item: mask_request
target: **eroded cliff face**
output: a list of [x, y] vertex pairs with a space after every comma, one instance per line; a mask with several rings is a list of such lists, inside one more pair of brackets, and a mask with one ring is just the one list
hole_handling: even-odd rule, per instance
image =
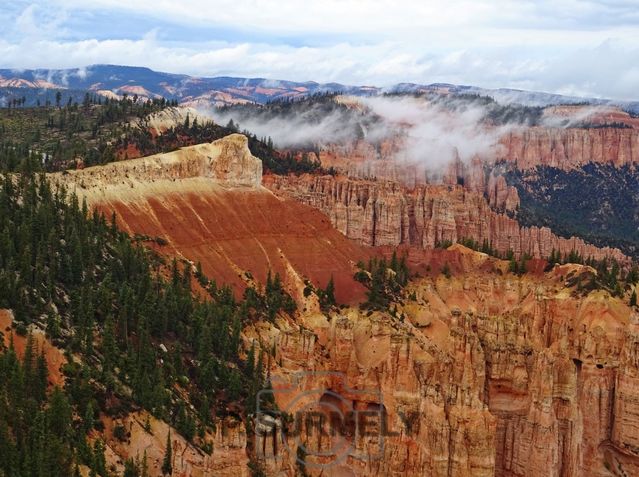
[[[107, 445], [107, 461], [121, 473], [125, 470], [123, 463], [127, 458], [143, 460], [145, 455], [148, 474], [153, 477], [163, 476], [162, 467], [168, 434], [171, 432], [172, 459], [173, 475], [177, 477], [206, 477], [210, 476], [231, 477], [248, 477], [250, 473], [248, 467], [249, 460], [246, 452], [247, 438], [244, 423], [238, 418], [229, 417], [223, 418], [214, 418], [214, 432], [207, 431], [202, 440], [211, 444], [211, 454], [204, 452], [180, 435], [178, 431], [163, 421], [157, 419], [145, 411], [131, 413], [116, 420], [103, 416], [102, 420], [105, 426], [102, 436]], [[113, 434], [116, 426], [124, 427], [126, 434], [126, 440], [119, 439]]]
[[[438, 257], [462, 268], [449, 279], [437, 274], [410, 284], [406, 294], [414, 297], [398, 307], [397, 317], [378, 312], [366, 316], [358, 310], [344, 310], [329, 317], [310, 313], [296, 321], [280, 320], [276, 326], [262, 324], [246, 336], [276, 353], [269, 359], [278, 407], [291, 415], [314, 399], [339, 406], [342, 399], [357, 410], [383, 409], [389, 431], [380, 449], [374, 435], [346, 434], [352, 448], [344, 460], [325, 468], [313, 467], [331, 462], [339, 450], [326, 435], [304, 428], [307, 470], [312, 475], [368, 476], [389, 475], [544, 477], [639, 475], [639, 445], [637, 401], [632, 392], [639, 386], [639, 316], [619, 300], [600, 290], [585, 296], [564, 282], [567, 277], [595, 273], [591, 268], [575, 265], [559, 266], [542, 277], [519, 277], [503, 272], [508, 264], [456, 245]], [[254, 443], [270, 474], [294, 475], [299, 442], [295, 437], [267, 436]], [[295, 371], [310, 371], [300, 382], [292, 379]], [[330, 377], [336, 372], [342, 373], [344, 381]], [[293, 399], [304, 394], [303, 404]]]
[[48, 175], [53, 184], [63, 184], [70, 192], [74, 192], [91, 203], [100, 201], [102, 197], [119, 195], [124, 200], [137, 197], [146, 190], [146, 186], [158, 188], [163, 187], [169, 192], [174, 181], [200, 178], [224, 187], [260, 187], [262, 172], [262, 161], [251, 154], [246, 137], [240, 134], [233, 134], [216, 141], [182, 148], [175, 151], [78, 170], [73, 170]]
[[[429, 170], [429, 164], [438, 164], [437, 158], [429, 158], [426, 150], [422, 161], [404, 157], [401, 135], [374, 145], [361, 138], [345, 144], [324, 145], [318, 156], [324, 167], [335, 167], [342, 174], [336, 178], [267, 178], [265, 185], [275, 191], [282, 192], [322, 210], [342, 233], [367, 245], [391, 245], [406, 244], [426, 248], [442, 240], [474, 239], [480, 243], [486, 240], [502, 253], [512, 249], [517, 256], [525, 252], [535, 257], [548, 257], [553, 249], [565, 255], [575, 251], [585, 257], [601, 258], [607, 256], [628, 263], [625, 254], [634, 252], [613, 229], [617, 216], [606, 217], [605, 199], [602, 199], [601, 211], [603, 226], [587, 236], [600, 242], [608, 238], [610, 244], [621, 244], [624, 250], [596, 247], [577, 237], [570, 237], [571, 230], [576, 235], [585, 233], [580, 228], [557, 222], [555, 216], [545, 218], [553, 229], [543, 226], [544, 215], [528, 201], [522, 205], [519, 190], [507, 181], [503, 173], [511, 169], [533, 169], [537, 167], [550, 167], [578, 171], [587, 164], [598, 164], [619, 167], [635, 166], [639, 160], [639, 131], [636, 120], [617, 110], [589, 117], [590, 128], [576, 127], [556, 128], [546, 127], [516, 128], [504, 135], [494, 147], [493, 154], [483, 157], [475, 156], [465, 161], [454, 159], [440, 169]], [[516, 220], [520, 214], [539, 226], [521, 227]], [[571, 209], [554, 207], [555, 215], [570, 214]], [[562, 230], [567, 235], [559, 237], [551, 231]], [[565, 114], [571, 118], [580, 112], [571, 110]], [[552, 183], [547, 181], [538, 187], [552, 187]], [[604, 227], [607, 219], [611, 227]]]
[[[628, 260], [619, 250], [592, 246], [575, 237], [569, 239], [558, 237], [545, 227], [521, 227], [516, 220], [493, 210], [482, 194], [457, 185], [427, 185], [409, 189], [396, 182], [353, 180], [341, 177], [305, 175], [298, 177], [267, 176], [264, 180], [265, 186], [278, 193], [293, 197], [322, 211], [328, 216], [334, 226], [345, 235], [369, 246], [389, 245], [394, 246], [402, 244], [432, 249], [436, 243], [448, 240], [455, 242], [463, 238], [471, 238], [481, 243], [486, 239], [497, 250], [504, 253], [511, 249], [517, 257], [526, 252], [536, 258], [547, 258], [554, 249], [568, 255], [573, 249], [586, 257], [600, 259], [606, 256], [614, 257], [624, 263]], [[491, 178], [489, 182], [489, 201], [506, 209], [516, 206], [517, 200], [516, 192], [506, 186], [503, 177]]]
[[299, 275], [308, 278], [317, 286], [324, 287], [332, 276], [336, 285], [337, 298], [343, 302], [358, 301], [364, 297], [364, 287], [352, 279], [357, 261], [368, 258], [370, 252], [336, 231], [322, 213], [293, 199], [277, 197], [261, 185], [262, 175], [262, 162], [250, 153], [245, 136], [234, 134], [209, 144], [186, 147], [170, 153], [50, 175], [51, 181], [65, 187], [109, 218], [115, 213], [118, 226], [133, 236], [147, 237], [146, 243], [162, 253], [189, 260], [194, 264], [200, 262], [206, 275], [220, 283], [232, 285], [241, 296], [248, 275], [264, 283], [269, 270], [280, 273], [284, 279], [293, 280]]
[[[258, 169], [243, 140], [233, 138], [211, 152], [207, 146], [175, 158], [150, 158], [53, 176], [108, 215], [115, 210], [120, 227], [132, 234], [164, 238], [166, 245], [154, 247], [163, 253], [201, 262], [206, 275], [239, 286], [251, 275], [263, 282], [269, 269], [280, 271], [289, 292], [300, 304], [296, 316], [280, 316], [275, 323], [252, 323], [242, 334], [247, 351], [255, 342], [270, 372], [279, 409], [291, 412], [315, 399], [321, 404], [383, 413], [387, 429], [381, 448], [376, 435], [345, 434], [349, 450], [338, 464], [320, 469], [312, 465], [331, 463], [333, 443], [320, 433], [303, 432], [307, 449], [327, 451], [325, 456], [306, 455], [308, 474], [337, 476], [420, 475], [455, 477], [478, 476], [518, 477], [639, 475], [639, 323], [637, 313], [602, 290], [585, 295], [565, 280], [594, 270], [571, 264], [518, 277], [507, 272], [508, 263], [455, 245], [448, 250], [430, 250], [437, 241], [469, 238], [491, 241], [494, 248], [547, 257], [553, 248], [567, 253], [573, 250], [597, 258], [617, 251], [596, 249], [577, 239], [560, 239], [544, 228], [520, 228], [516, 221], [491, 209], [490, 203], [509, 211], [517, 201], [502, 180], [455, 169], [444, 185], [424, 185], [409, 189], [396, 182], [347, 179], [343, 177], [264, 177], [264, 184], [278, 196], [255, 183]], [[419, 261], [425, 277], [410, 283], [394, 314], [345, 308], [326, 315], [320, 312], [316, 295], [304, 293], [304, 277], [322, 286], [334, 275], [339, 301], [363, 299], [363, 288], [352, 280], [356, 261], [373, 253], [346, 238], [368, 245], [405, 245], [424, 254]], [[252, 436], [237, 420], [219, 421], [215, 435], [207, 436], [213, 444], [213, 455], [206, 455], [175, 434], [175, 470], [180, 475], [247, 475], [249, 456], [254, 450], [269, 475], [297, 475], [298, 442], [294, 436]], [[123, 444], [113, 439], [110, 424], [105, 427], [113, 463], [148, 450], [153, 475], [157, 475], [169, 426], [152, 420], [152, 434], [142, 429], [146, 416], [132, 414], [120, 423], [135, 437]], [[450, 264], [452, 279], [438, 273], [443, 264]], [[317, 397], [295, 402], [302, 391]], [[312, 372], [300, 380], [293, 379], [299, 371]]]
[[639, 130], [630, 127], [626, 128], [602, 127], [585, 129], [581, 128], [552, 128], [532, 127], [524, 130], [510, 133], [503, 137], [500, 142], [503, 147], [498, 149], [497, 160], [503, 160], [514, 163], [518, 168], [523, 169], [533, 168], [539, 165], [550, 166], [565, 169], [577, 168], [591, 162], [619, 166], [630, 165], [639, 163]]
[[[501, 162], [509, 163], [520, 169], [529, 169], [538, 166], [549, 166], [567, 170], [579, 168], [589, 163], [607, 164], [619, 167], [639, 163], [639, 121], [634, 120], [629, 124], [623, 123], [626, 127], [607, 127], [603, 123], [590, 128], [570, 127], [516, 127], [499, 138], [491, 154], [473, 158], [465, 163], [459, 162], [446, 172], [461, 177], [469, 175], [463, 170], [479, 163], [490, 165]], [[400, 135], [374, 145], [362, 139], [342, 144], [328, 144], [323, 146], [318, 157], [324, 167], [336, 167], [349, 177], [386, 179], [400, 182], [409, 187], [428, 183], [433, 174], [437, 177], [437, 171], [429, 170], [429, 164], [441, 164], [441, 158], [429, 157], [427, 149], [419, 161], [405, 156], [405, 145]]]

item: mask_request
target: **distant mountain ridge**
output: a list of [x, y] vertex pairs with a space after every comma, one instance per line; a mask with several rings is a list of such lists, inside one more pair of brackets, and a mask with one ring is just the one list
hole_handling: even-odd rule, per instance
[[110, 93], [134, 95], [145, 97], [164, 97], [168, 99], [176, 99], [182, 103], [194, 105], [205, 103], [218, 105], [248, 102], [263, 103], [276, 99], [300, 97], [318, 93], [327, 93], [341, 92], [358, 95], [378, 93], [379, 88], [351, 86], [336, 83], [298, 82], [257, 78], [214, 77], [210, 78], [196, 77], [180, 74], [157, 72], [148, 68], [110, 65], [94, 65], [85, 68], [63, 69], [59, 70], [49, 69], [22, 70], [0, 69], [0, 88], [63, 89], [92, 91], [106, 95]]
[[[604, 99], [587, 98], [540, 92], [532, 92], [507, 88], [489, 89], [471, 86], [440, 83], [428, 84], [402, 83], [384, 88], [373, 86], [356, 86], [337, 83], [300, 82], [260, 78], [218, 77], [199, 77], [182, 74], [159, 72], [144, 67], [109, 65], [94, 65], [83, 68], [61, 69], [34, 69], [28, 70], [0, 69], [0, 104], [6, 103], [7, 98], [18, 95], [21, 91], [57, 89], [91, 91], [107, 96], [127, 94], [150, 98], [157, 97], [175, 99], [184, 104], [194, 106], [224, 105], [250, 102], [261, 103], [288, 98], [297, 98], [318, 93], [342, 93], [360, 96], [387, 93], [412, 94], [428, 92], [446, 94], [475, 94], [492, 97], [499, 102], [514, 102], [530, 106], [585, 103], [598, 105], [607, 104], [619, 106], [632, 113], [639, 114], [639, 101], [622, 102]], [[27, 104], [37, 101], [32, 93], [27, 95]]]

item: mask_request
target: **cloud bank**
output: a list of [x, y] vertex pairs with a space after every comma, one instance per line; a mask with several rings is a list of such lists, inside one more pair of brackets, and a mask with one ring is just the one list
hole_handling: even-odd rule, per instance
[[[327, 107], [327, 102], [301, 101], [290, 107], [266, 106], [241, 106], [209, 110], [203, 114], [224, 125], [231, 120], [243, 130], [264, 138], [271, 137], [276, 147], [285, 149], [308, 148], [331, 149], [335, 146], [353, 144], [355, 140], [362, 139], [375, 146], [392, 143], [393, 162], [416, 167], [431, 177], [436, 177], [452, 162], [458, 160], [468, 164], [476, 157], [489, 160], [500, 156], [500, 139], [509, 133], [522, 131], [530, 126], [530, 119], [536, 125], [552, 128], [564, 128], [581, 127], [585, 124], [605, 117], [612, 110], [605, 106], [552, 107], [542, 110], [537, 109], [530, 115], [505, 114], [495, 121], [495, 107], [500, 113], [504, 109], [494, 103], [466, 98], [434, 96], [430, 98], [392, 95], [364, 97], [337, 97], [335, 103], [349, 105]], [[522, 110], [520, 105], [505, 106], [506, 112]], [[370, 158], [369, 164], [375, 162], [374, 153]]]
[[[279, 114], [269, 117], [259, 114], [251, 114], [250, 110], [232, 108], [228, 110], [202, 110], [203, 115], [210, 117], [219, 124], [226, 125], [231, 119], [243, 131], [248, 131], [261, 138], [271, 138], [277, 148], [305, 147], [333, 143], [340, 143], [356, 139], [358, 132], [362, 135], [367, 128], [361, 128], [360, 121], [365, 118], [346, 114], [338, 109], [327, 112], [317, 104], [306, 108], [295, 109], [286, 114]], [[385, 127], [381, 124], [375, 133], [377, 137], [382, 137], [385, 133]]]
[[475, 156], [486, 157], [495, 153], [498, 143], [499, 137], [519, 126], [513, 125], [504, 125], [496, 127], [488, 127], [484, 121], [487, 112], [485, 108], [471, 104], [460, 104], [452, 112], [450, 106], [411, 97], [371, 97], [362, 98], [362, 102], [374, 113], [384, 118], [385, 132], [388, 137], [396, 131], [401, 131], [403, 138], [403, 147], [396, 159], [410, 163], [423, 164], [430, 168], [438, 169], [456, 159], [468, 163]]
[[636, 86], [639, 82], [639, 12], [634, 1], [567, 0], [524, 2], [501, 0], [459, 0], [443, 2], [372, 0], [363, 5], [360, 0], [333, 0], [305, 3], [303, 7], [291, 0], [187, 0], [183, 2], [100, 0], [85, 3], [78, 0], [16, 0], [0, 8], [0, 63], [7, 68], [60, 68], [102, 63], [147, 66], [158, 70], [207, 76], [229, 75], [386, 86], [398, 82], [471, 84], [490, 88], [507, 87], [628, 100], [637, 99]]
[[467, 163], [476, 156], [489, 157], [496, 153], [500, 136], [520, 127], [520, 123], [489, 126], [485, 121], [488, 111], [486, 107], [472, 102], [458, 100], [436, 101], [406, 96], [374, 96], [376, 97], [338, 98], [338, 102], [349, 103], [348, 107], [327, 108], [325, 104], [299, 103], [294, 107], [281, 110], [256, 107], [235, 107], [209, 111], [204, 113], [220, 124], [226, 124], [230, 119], [243, 130], [247, 130], [259, 137], [271, 137], [278, 148], [315, 147], [323, 148], [348, 143], [360, 138], [375, 146], [389, 140], [394, 144], [395, 152], [392, 159], [399, 164], [416, 165], [431, 171], [439, 171], [450, 162], [458, 159]]

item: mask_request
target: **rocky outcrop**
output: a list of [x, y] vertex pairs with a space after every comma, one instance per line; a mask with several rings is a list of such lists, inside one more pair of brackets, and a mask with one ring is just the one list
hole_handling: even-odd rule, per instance
[[[264, 179], [265, 185], [273, 191], [291, 196], [324, 212], [336, 228], [345, 235], [369, 246], [389, 245], [394, 246], [402, 244], [426, 248], [431, 248], [441, 241], [457, 241], [463, 238], [471, 238], [481, 243], [486, 240], [497, 250], [504, 253], [511, 250], [518, 256], [525, 253], [538, 258], [547, 258], [554, 249], [565, 255], [574, 250], [583, 256], [600, 259], [606, 256], [614, 257], [625, 264], [627, 258], [617, 249], [595, 247], [576, 237], [568, 238], [558, 237], [545, 227], [521, 227], [516, 220], [492, 210], [482, 194], [469, 191], [461, 186], [448, 186], [426, 185], [409, 190], [394, 182], [351, 180], [340, 177], [326, 176], [289, 177], [269, 176]], [[494, 204], [508, 210], [517, 205], [517, 194], [503, 182], [503, 178], [494, 178], [488, 183], [489, 196]]]
[[[417, 475], [462, 477], [467, 476], [493, 477], [495, 464], [494, 441], [496, 421], [482, 400], [484, 383], [482, 350], [477, 335], [458, 332], [450, 343], [449, 352], [443, 352], [438, 346], [407, 323], [403, 324], [382, 313], [367, 317], [353, 309], [323, 321], [314, 321], [311, 316], [302, 322], [305, 329], [313, 325], [313, 334], [305, 332], [292, 323], [285, 330], [274, 330], [269, 338], [260, 332], [267, 345], [274, 344], [277, 354], [273, 362], [282, 362], [284, 367], [275, 367], [271, 370], [278, 408], [296, 417], [298, 410], [296, 397], [306, 396], [306, 404], [314, 402], [338, 408], [347, 421], [350, 412], [366, 413], [370, 426], [356, 438], [354, 429], [345, 431], [351, 440], [345, 449], [323, 434], [307, 427], [303, 429], [306, 470], [311, 475], [389, 476]], [[298, 439], [269, 436], [256, 439], [257, 458], [263, 461], [270, 475], [295, 475]], [[306, 371], [302, 380], [291, 379], [291, 371]], [[381, 413], [376, 421], [371, 418], [377, 410]]]
[[489, 204], [494, 210], [513, 212], [519, 207], [520, 201], [517, 189], [512, 186], [508, 186], [505, 179], [502, 175], [498, 175], [490, 174], [487, 186], [486, 187], [486, 196]]
[[336, 297], [342, 302], [358, 301], [364, 297], [364, 287], [353, 279], [356, 262], [369, 258], [370, 252], [336, 231], [322, 213], [292, 199], [280, 199], [261, 185], [261, 161], [250, 154], [245, 136], [235, 134], [212, 143], [184, 148], [174, 152], [59, 174], [51, 174], [52, 181], [75, 193], [109, 218], [114, 214], [119, 227], [133, 236], [141, 237], [162, 253], [201, 263], [204, 273], [210, 278], [234, 287], [239, 297], [245, 288], [247, 275], [265, 283], [268, 271], [277, 272], [285, 279], [298, 274], [307, 278], [316, 286], [324, 287], [332, 277], [336, 286]]
[[[171, 431], [172, 461], [173, 475], [183, 477], [236, 477], [248, 477], [250, 473], [248, 467], [248, 457], [246, 453], [247, 437], [244, 425], [239, 419], [229, 418], [214, 419], [214, 432], [206, 432], [199, 443], [207, 442], [210, 446], [210, 453], [205, 452], [187, 440], [174, 428], [144, 411], [131, 413], [115, 421], [103, 415], [102, 420], [105, 425], [104, 435], [107, 445], [107, 461], [121, 473], [124, 469], [122, 463], [128, 458], [142, 462], [145, 456], [148, 475], [155, 477], [163, 476], [162, 469], [168, 435]], [[127, 438], [123, 441], [113, 434], [116, 426], [125, 428]]]
[[[638, 422], [635, 413], [625, 406], [635, 406], [628, 390], [638, 384], [636, 377], [637, 363], [627, 360], [626, 354], [635, 348], [638, 336], [637, 315], [623, 305], [602, 292], [596, 292], [584, 299], [570, 297], [546, 285], [536, 286], [521, 303], [521, 310], [510, 316], [480, 318], [476, 327], [486, 356], [487, 402], [492, 413], [497, 419], [496, 448], [496, 476], [601, 476], [610, 475], [608, 469], [622, 470], [627, 475], [636, 475], [639, 470], [639, 453], [632, 450], [637, 438], [634, 429]], [[626, 430], [615, 434], [615, 426]]]
[[137, 127], [144, 130], [148, 130], [151, 134], [161, 135], [168, 130], [184, 124], [188, 120], [191, 125], [195, 120], [201, 125], [211, 120], [194, 108], [181, 106], [179, 107], [168, 107], [136, 121], [132, 122], [132, 126]]
[[513, 132], [503, 137], [500, 142], [503, 147], [498, 150], [497, 160], [503, 160], [514, 163], [518, 168], [523, 169], [533, 168], [540, 165], [549, 166], [565, 169], [577, 168], [591, 162], [618, 166], [631, 165], [639, 163], [639, 131], [632, 128], [616, 128], [610, 127], [557, 129], [551, 128], [534, 127], [519, 131]]
[[[408, 287], [407, 296], [414, 297], [398, 307], [396, 318], [380, 312], [365, 316], [358, 310], [344, 310], [327, 318], [313, 314], [300, 317], [298, 323], [282, 320], [276, 326], [262, 325], [247, 334], [266, 350], [275, 350], [270, 369], [279, 408], [292, 416], [315, 400], [337, 407], [341, 400], [359, 410], [382, 409], [388, 426], [380, 449], [373, 439], [351, 439], [347, 456], [324, 470], [312, 465], [327, 464], [340, 453], [329, 438], [305, 427], [306, 460], [311, 475], [392, 476], [406, 475], [528, 477], [599, 477], [615, 475], [639, 475], [638, 416], [634, 391], [639, 384], [639, 315], [619, 300], [600, 290], [583, 297], [564, 284], [564, 276], [593, 273], [590, 268], [576, 265], [559, 266], [540, 278], [517, 278], [502, 271], [508, 264], [458, 246], [438, 258], [462, 266], [450, 279], [441, 275], [416, 281]], [[294, 475], [300, 441], [293, 437], [258, 438], [257, 451], [271, 475]], [[295, 370], [307, 372], [301, 380], [292, 379]]]
[[320, 152], [319, 158], [325, 167], [335, 167], [349, 177], [367, 179], [374, 178], [401, 182], [407, 188], [440, 181], [450, 184], [460, 183], [460, 178], [470, 190], [480, 190], [484, 181], [483, 166], [503, 162], [511, 163], [520, 169], [529, 169], [538, 166], [549, 166], [564, 169], [578, 168], [590, 163], [609, 164], [617, 167], [639, 164], [639, 130], [637, 126], [611, 127], [600, 126], [590, 128], [559, 128], [543, 127], [517, 128], [501, 137], [492, 154], [474, 158], [465, 162], [457, 160], [447, 166], [441, 177], [437, 170], [429, 170], [428, 162], [418, 163], [405, 159], [401, 136], [389, 139], [375, 146], [363, 140], [359, 140], [342, 144], [326, 144]]
[[203, 178], [225, 187], [260, 187], [262, 172], [262, 161], [251, 154], [246, 136], [238, 134], [232, 134], [216, 141], [182, 148], [175, 151], [79, 170], [68, 171], [49, 175], [53, 183], [66, 185], [67, 189], [90, 199], [92, 195], [110, 189], [139, 189], [145, 185], [159, 182], [171, 182], [181, 179]]

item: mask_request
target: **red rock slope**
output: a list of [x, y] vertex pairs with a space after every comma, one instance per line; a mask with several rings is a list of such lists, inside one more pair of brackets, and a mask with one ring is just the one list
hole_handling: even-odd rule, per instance
[[128, 232], [166, 240], [167, 245], [159, 247], [162, 252], [202, 263], [205, 274], [221, 283], [230, 283], [240, 292], [248, 275], [264, 281], [269, 268], [280, 273], [294, 291], [301, 293], [303, 276], [310, 278], [316, 285], [325, 286], [330, 277], [334, 276], [338, 300], [346, 302], [363, 297], [364, 289], [352, 279], [355, 263], [368, 255], [365, 249], [340, 234], [322, 213], [291, 199], [281, 199], [259, 185], [261, 180], [261, 161], [250, 154], [245, 136], [235, 134], [214, 142], [185, 148], [173, 152], [76, 171], [62, 175], [52, 175], [52, 180], [63, 184], [109, 216], [115, 210], [121, 227]]

